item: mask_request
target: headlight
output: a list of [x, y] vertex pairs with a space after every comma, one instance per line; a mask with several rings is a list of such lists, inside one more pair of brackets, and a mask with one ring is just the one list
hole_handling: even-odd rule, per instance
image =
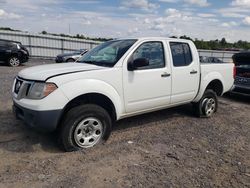
[[25, 54], [28, 54], [28, 52], [24, 50], [20, 50]]
[[41, 99], [47, 96], [51, 93], [57, 89], [57, 88], [56, 84], [52, 83], [44, 83], [40, 82], [36, 82], [30, 86], [27, 96], [27, 98], [32, 99]]
[[20, 45], [18, 44], [16, 44], [17, 48], [17, 49], [21, 49]]

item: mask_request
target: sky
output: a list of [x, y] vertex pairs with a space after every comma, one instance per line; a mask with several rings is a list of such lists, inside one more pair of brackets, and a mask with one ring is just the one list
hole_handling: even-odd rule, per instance
[[224, 37], [230, 42], [241, 40], [245, 40], [250, 41], [250, 0], [101, 0], [21, 0], [0, 0], [0, 27], [9, 27], [33, 33], [38, 33], [44, 30], [51, 33], [80, 34], [91, 37], [105, 37], [109, 38], [132, 37], [155, 36], [161, 36], [165, 37], [186, 35], [194, 39], [213, 40]]

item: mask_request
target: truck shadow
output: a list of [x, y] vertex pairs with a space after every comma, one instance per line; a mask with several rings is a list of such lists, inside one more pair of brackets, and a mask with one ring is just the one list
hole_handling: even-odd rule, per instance
[[192, 106], [191, 104], [188, 104], [180, 106], [171, 108], [170, 108], [154, 112], [144, 114], [131, 117], [124, 119], [121, 120], [117, 122], [113, 129], [113, 131], [116, 131], [130, 128], [135, 127], [141, 127], [146, 126], [151, 123], [156, 122], [154, 123], [165, 121], [168, 119], [177, 117], [186, 116], [195, 118], [195, 117]]
[[56, 133], [44, 133], [38, 132], [33, 129], [32, 129], [25, 125], [22, 121], [18, 120], [17, 121], [13, 115], [11, 110], [7, 110], [5, 111], [0, 113], [0, 149], [2, 150], [6, 150], [10, 152], [25, 153], [30, 153], [38, 151], [45, 151], [51, 153], [55, 153], [62, 152], [58, 146], [57, 145]]
[[[12, 114], [11, 110], [8, 110], [0, 115], [0, 124], [2, 125], [0, 128], [1, 135], [3, 134], [0, 139], [0, 149], [2, 149], [10, 152], [23, 153], [45, 152], [52, 153], [61, 153], [65, 152], [59, 147], [57, 140], [57, 133], [44, 133], [38, 132], [26, 126], [22, 121], [16, 120]], [[194, 117], [192, 110], [192, 105], [190, 104], [154, 112], [136, 116], [129, 118], [124, 119], [117, 122], [113, 129], [113, 133], [134, 127], [142, 127], [154, 122], [166, 121], [166, 119], [183, 116], [190, 116]]]
[[235, 101], [236, 102], [238, 102], [246, 104], [250, 104], [250, 93], [249, 96], [239, 94], [225, 93], [227, 94], [223, 95], [224, 98]]

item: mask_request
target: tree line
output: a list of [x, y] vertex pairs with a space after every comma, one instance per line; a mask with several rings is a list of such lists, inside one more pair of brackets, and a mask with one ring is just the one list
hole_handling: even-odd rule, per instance
[[[197, 39], [197, 38], [194, 40], [191, 38], [185, 35], [178, 38], [183, 39], [185, 39], [192, 40], [195, 44], [198, 49], [216, 50], [237, 50], [235, 51], [242, 50], [249, 50], [250, 48], [250, 42], [246, 41], [239, 40], [239, 41], [233, 43], [227, 42], [225, 38], [222, 38], [220, 41], [219, 39], [207, 41]], [[172, 38], [176, 38], [178, 37], [172, 36]]]
[[[179, 37], [181, 39], [185, 39], [192, 40], [195, 44], [198, 49], [217, 50], [249, 50], [250, 48], [250, 42], [241, 40], [238, 41], [233, 43], [227, 42], [225, 38], [222, 38], [220, 41], [219, 39], [207, 41], [197, 39], [196, 37], [193, 41], [193, 39], [185, 35]], [[73, 38], [90, 40], [99, 41], [105, 41], [112, 40], [112, 38], [94, 37], [90, 37], [80, 34], [73, 35], [63, 34], [48, 33], [47, 31], [42, 31], [40, 34], [57, 36]], [[15, 30], [11, 28], [7, 27], [0, 27], [0, 30], [13, 31], [22, 32], [19, 30]], [[170, 37], [173, 38], [179, 38], [175, 36], [174, 36]]]

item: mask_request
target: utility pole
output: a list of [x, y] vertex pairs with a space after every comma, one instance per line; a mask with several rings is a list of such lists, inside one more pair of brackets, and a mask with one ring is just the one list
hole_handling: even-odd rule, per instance
[[69, 35], [71, 33], [70, 30], [70, 22], [69, 25]]

